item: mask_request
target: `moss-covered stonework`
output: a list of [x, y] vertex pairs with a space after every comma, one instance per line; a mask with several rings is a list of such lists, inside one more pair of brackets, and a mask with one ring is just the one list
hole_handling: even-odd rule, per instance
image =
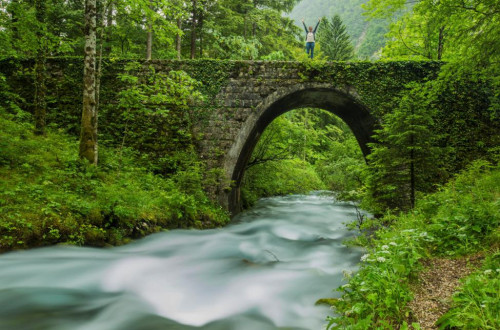
[[[201, 90], [205, 97], [204, 103], [191, 105], [197, 110], [196, 131], [200, 133], [199, 148], [200, 157], [212, 168], [224, 169], [218, 184], [210, 189], [213, 196], [217, 196], [220, 203], [233, 212], [239, 211], [239, 187], [245, 166], [261, 134], [274, 118], [287, 111], [303, 107], [313, 107], [328, 110], [342, 118], [351, 128], [365, 154], [370, 153], [367, 145], [371, 140], [372, 133], [382, 115], [395, 107], [398, 95], [407, 83], [435, 78], [440, 68], [440, 62], [281, 62], [198, 60], [152, 60], [144, 63], [144, 67], [153, 65], [157, 73], [165, 73], [174, 70], [183, 70], [203, 84]], [[50, 77], [47, 82], [48, 124], [56, 123], [78, 136], [82, 104], [82, 84], [83, 62], [81, 58], [53, 58], [47, 60], [47, 70]], [[127, 61], [107, 59], [103, 60], [103, 73], [101, 83], [99, 126], [99, 135], [113, 141], [113, 131], [117, 130], [116, 111], [118, 92], [124, 88], [117, 75], [123, 71]], [[5, 59], [0, 61], [0, 72], [6, 75], [11, 89], [22, 97], [20, 103], [24, 109], [33, 109], [33, 73], [34, 59]]]

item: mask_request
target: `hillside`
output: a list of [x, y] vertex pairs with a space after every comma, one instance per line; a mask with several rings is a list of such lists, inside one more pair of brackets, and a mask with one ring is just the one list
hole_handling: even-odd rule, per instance
[[375, 20], [367, 21], [365, 16], [363, 16], [364, 9], [360, 6], [368, 0], [304, 0], [297, 4], [289, 16], [296, 21], [297, 25], [302, 26], [301, 19], [303, 18], [308, 22], [314, 21], [319, 17], [327, 16], [330, 17], [336, 14], [339, 14], [347, 28], [349, 34], [355, 47], [357, 57], [361, 59], [371, 59], [376, 58], [376, 54], [385, 44], [384, 36], [387, 32], [388, 23], [380, 20]]

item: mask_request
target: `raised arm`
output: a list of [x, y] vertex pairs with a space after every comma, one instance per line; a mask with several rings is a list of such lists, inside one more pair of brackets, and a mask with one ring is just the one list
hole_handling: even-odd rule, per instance
[[304, 19], [300, 20], [302, 21], [306, 34], [308, 33], [308, 30], [306, 25], [305, 24]]
[[316, 31], [321, 21], [321, 18], [319, 18], [318, 23], [316, 25], [314, 29], [314, 33], [316, 33]]

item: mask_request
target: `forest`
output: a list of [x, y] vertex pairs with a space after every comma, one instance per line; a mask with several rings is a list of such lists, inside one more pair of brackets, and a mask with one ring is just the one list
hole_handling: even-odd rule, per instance
[[[436, 328], [499, 329], [500, 320], [500, 0], [302, 0], [3, 0], [0, 9], [0, 253], [57, 245], [107, 248], [124, 245], [151, 234], [178, 229], [206, 230], [228, 226], [232, 216], [210, 195], [223, 169], [212, 169], [199, 155], [201, 137], [197, 129], [200, 115], [188, 109], [214, 95], [210, 88], [182, 69], [156, 73], [152, 61], [260, 61], [302, 62], [320, 72], [325, 63], [434, 61], [440, 65], [435, 79], [405, 85], [397, 96], [387, 100], [366, 159], [348, 125], [326, 109], [302, 108], [289, 111], [275, 119], [263, 132], [245, 168], [241, 197], [244, 209], [250, 209], [263, 198], [331, 190], [337, 200], [367, 211], [347, 226], [358, 235], [344, 243], [365, 249], [357, 272], [344, 276], [347, 283], [317, 302], [330, 307], [327, 329], [417, 329]], [[83, 103], [78, 109], [68, 105], [69, 94], [54, 94], [52, 61], [80, 62], [83, 70], [57, 76], [65, 86], [70, 85]], [[114, 102], [101, 102], [110, 94], [101, 88], [103, 66], [121, 61], [126, 64], [118, 75], [121, 87]], [[427, 285], [440, 277], [439, 287], [452, 286], [446, 297], [427, 299], [446, 301], [435, 308], [421, 301]], [[313, 59], [305, 51], [306, 34], [301, 20], [308, 26], [319, 23]], [[457, 279], [451, 284], [445, 267], [456, 267]], [[15, 85], [13, 81], [32, 81], [30, 86]], [[107, 127], [98, 126], [98, 119], [107, 123]], [[219, 77], [213, 72], [214, 86]]]

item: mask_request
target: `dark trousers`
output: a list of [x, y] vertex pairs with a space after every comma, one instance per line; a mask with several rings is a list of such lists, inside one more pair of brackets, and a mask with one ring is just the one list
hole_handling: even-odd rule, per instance
[[314, 50], [315, 42], [307, 42], [306, 45], [306, 51], [309, 56], [310, 53], [310, 58], [312, 59], [314, 55]]

